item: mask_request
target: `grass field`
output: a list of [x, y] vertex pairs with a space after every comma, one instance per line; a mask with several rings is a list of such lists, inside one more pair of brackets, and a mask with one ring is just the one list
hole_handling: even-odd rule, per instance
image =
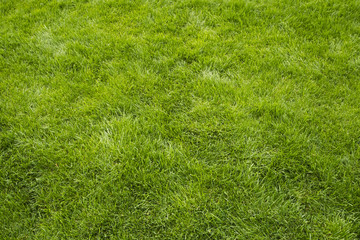
[[24, 1], [0, 0], [0, 239], [360, 239], [360, 0], [186, 0], [182, 1], [128, 0], [30, 0]]

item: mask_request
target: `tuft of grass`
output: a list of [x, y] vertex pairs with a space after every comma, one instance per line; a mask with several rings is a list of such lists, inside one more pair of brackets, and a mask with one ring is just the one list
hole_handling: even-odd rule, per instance
[[359, 239], [360, 234], [360, 3], [355, 0], [273, 0], [259, 1], [211, 0], [158, 1], [150, 0], [28, 0], [24, 1], [0, 0], [0, 239]]

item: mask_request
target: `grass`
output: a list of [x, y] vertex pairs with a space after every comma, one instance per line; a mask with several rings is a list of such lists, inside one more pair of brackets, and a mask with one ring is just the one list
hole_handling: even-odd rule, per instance
[[32, 0], [22, 1], [0, 0], [0, 239], [360, 239], [360, 2], [356, 0], [212, 0], [157, 1], [151, 0], [51, 0]]

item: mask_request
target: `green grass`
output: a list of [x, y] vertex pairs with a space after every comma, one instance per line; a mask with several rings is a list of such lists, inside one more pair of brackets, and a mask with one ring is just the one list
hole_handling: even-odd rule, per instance
[[126, 0], [32, 0], [22, 1], [0, 0], [0, 239], [360, 239], [360, 2], [356, 0], [186, 0], [182, 1]]

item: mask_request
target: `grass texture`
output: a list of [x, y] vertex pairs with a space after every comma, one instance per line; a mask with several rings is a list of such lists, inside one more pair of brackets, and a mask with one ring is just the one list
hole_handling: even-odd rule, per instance
[[0, 239], [360, 239], [360, 2], [356, 0], [187, 0], [182, 1], [128, 0], [0, 0]]

